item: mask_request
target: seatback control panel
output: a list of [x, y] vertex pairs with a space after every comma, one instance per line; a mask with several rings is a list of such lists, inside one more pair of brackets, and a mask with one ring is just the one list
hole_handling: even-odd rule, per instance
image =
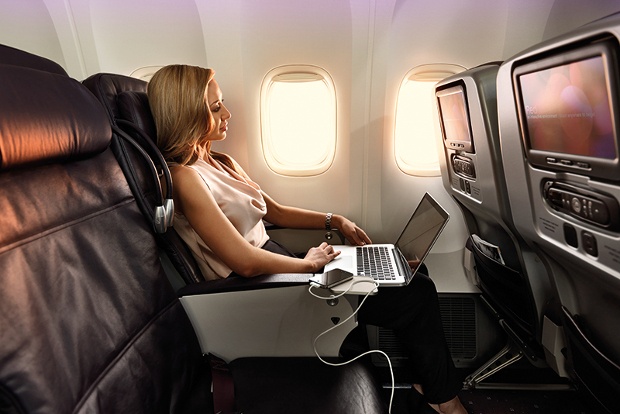
[[548, 205], [553, 209], [591, 224], [610, 230], [618, 230], [620, 227], [620, 208], [617, 200], [612, 196], [564, 182], [551, 180], [548, 180], [543, 183], [543, 196]]

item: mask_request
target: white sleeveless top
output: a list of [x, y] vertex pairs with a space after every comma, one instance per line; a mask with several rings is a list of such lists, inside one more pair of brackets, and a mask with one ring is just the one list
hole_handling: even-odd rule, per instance
[[[195, 170], [200, 176], [213, 195], [218, 205], [225, 215], [244, 238], [253, 246], [262, 247], [269, 239], [262, 220], [267, 211], [265, 202], [258, 184], [252, 181], [236, 162], [235, 163], [241, 174], [214, 160], [209, 156], [210, 164], [201, 158], [195, 163], [189, 167]], [[206, 280], [214, 280], [220, 278], [226, 278], [232, 271], [211, 250], [198, 235], [190, 225], [185, 216], [176, 212], [173, 227], [191, 250]]]

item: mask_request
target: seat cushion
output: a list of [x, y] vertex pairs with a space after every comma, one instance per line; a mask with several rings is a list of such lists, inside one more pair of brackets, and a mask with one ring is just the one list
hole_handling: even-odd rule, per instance
[[282, 358], [274, 357], [254, 357], [252, 358], [240, 358], [229, 363], [234, 383], [236, 407], [237, 411], [246, 414], [264, 414], [285, 413], [308, 414], [313, 413], [368, 414], [387, 413], [387, 407], [379, 393], [379, 387], [367, 366], [359, 360], [341, 367], [330, 366], [313, 357]]

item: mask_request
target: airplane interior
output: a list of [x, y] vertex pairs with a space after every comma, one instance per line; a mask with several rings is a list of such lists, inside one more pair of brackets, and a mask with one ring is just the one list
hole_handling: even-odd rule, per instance
[[[0, 414], [131, 413], [287, 414], [292, 413], [393, 414], [445, 412], [417, 388], [416, 364], [397, 331], [357, 321], [367, 298], [392, 288], [372, 279], [370, 271], [346, 273], [344, 254], [315, 273], [276, 272], [250, 277], [217, 277], [180, 231], [172, 162], [157, 145], [158, 129], [147, 89], [154, 74], [166, 65], [181, 64], [213, 69], [230, 117], [214, 150], [231, 155], [264, 193], [283, 205], [326, 213], [324, 227], [294, 228], [262, 221], [270, 240], [287, 247], [300, 259], [314, 246], [351, 244], [331, 220], [334, 214], [347, 216], [379, 244], [399, 244], [412, 214], [424, 200], [432, 200], [446, 216], [434, 238], [425, 232], [422, 271], [436, 287], [443, 334], [462, 387], [457, 396], [469, 414], [620, 414], [620, 3], [613, 0], [458, 0], [265, 0], [0, 0], [0, 381]], [[332, 265], [344, 279], [331, 284]]]

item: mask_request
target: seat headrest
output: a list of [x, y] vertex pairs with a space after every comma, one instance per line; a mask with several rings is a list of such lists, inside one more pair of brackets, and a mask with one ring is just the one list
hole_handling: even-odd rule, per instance
[[81, 82], [100, 100], [106, 109], [110, 118], [113, 122], [120, 117], [117, 99], [118, 95], [125, 91], [131, 91], [146, 92], [147, 86], [147, 82], [142, 80], [119, 74], [103, 73], [98, 73], [87, 78]]
[[18, 66], [0, 64], [0, 153], [0, 169], [5, 170], [29, 164], [84, 158], [102, 151], [110, 144], [112, 135], [110, 123], [102, 106], [90, 92], [77, 81], [67, 76]]
[[128, 121], [132, 123], [142, 130], [148, 136], [155, 141], [156, 135], [156, 129], [150, 108], [146, 92], [128, 91], [120, 93], [117, 98], [117, 102], [119, 114], [119, 118]]
[[0, 44], [0, 62], [3, 64], [26, 67], [52, 73], [68, 76], [67, 72], [58, 64], [46, 58], [29, 53], [6, 45]]

